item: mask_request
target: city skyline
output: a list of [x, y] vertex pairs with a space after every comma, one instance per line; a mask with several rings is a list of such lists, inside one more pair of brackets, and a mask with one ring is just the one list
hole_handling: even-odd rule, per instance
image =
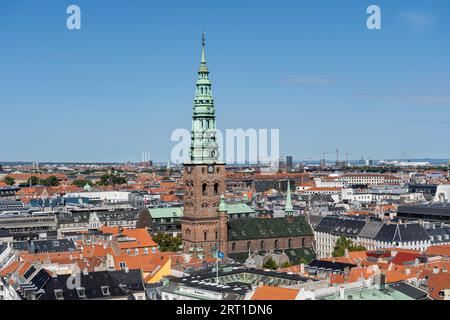
[[[3, 107], [1, 134], [8, 137], [0, 142], [0, 161], [77, 162], [139, 162], [142, 152], [150, 152], [152, 160], [166, 162], [175, 143], [170, 140], [171, 131], [180, 128], [189, 128], [197, 69], [200, 58], [200, 34], [205, 29], [208, 39], [208, 59], [220, 129], [233, 128], [280, 129], [280, 154], [293, 156], [295, 160], [310, 158], [320, 159], [322, 153], [330, 153], [338, 146], [344, 158], [347, 151], [352, 159], [449, 158], [450, 152], [442, 149], [441, 134], [450, 128], [450, 45], [445, 41], [449, 24], [448, 3], [437, 1], [400, 2], [395, 4], [379, 1], [383, 16], [383, 30], [368, 30], [365, 25], [367, 4], [356, 1], [341, 6], [326, 0], [317, 5], [302, 3], [286, 2], [283, 8], [263, 4], [257, 8], [248, 3], [239, 5], [239, 12], [217, 3], [201, 10], [203, 19], [191, 21], [196, 8], [180, 2], [172, 17], [158, 17], [157, 12], [168, 8], [167, 4], [150, 4], [138, 1], [133, 5], [121, 6], [100, 1], [93, 3], [78, 0], [83, 16], [82, 30], [70, 31], [64, 27], [66, 2], [58, 5], [45, 1], [37, 5], [24, 0], [1, 5], [0, 34], [5, 42], [4, 58], [0, 65], [4, 71], [0, 83], [0, 103]], [[14, 20], [7, 16], [10, 10], [22, 18]], [[257, 14], [249, 17], [254, 8]], [[263, 23], [270, 18], [273, 24]], [[182, 23], [172, 24], [179, 19]]]

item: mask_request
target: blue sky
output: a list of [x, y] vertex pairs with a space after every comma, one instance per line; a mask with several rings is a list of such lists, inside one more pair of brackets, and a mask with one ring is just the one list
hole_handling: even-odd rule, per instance
[[[450, 106], [450, 2], [446, 0], [419, 0], [373, 1], [351, 0], [288, 1], [234, 0], [227, 1], [85, 0], [80, 1], [50, 0], [0, 0], [0, 30], [1, 48], [0, 71], [0, 161], [140, 161], [142, 151], [149, 151], [154, 160], [166, 161], [174, 144], [169, 137], [175, 128], [189, 128], [195, 84], [200, 57], [200, 38], [203, 27], [207, 33], [207, 55], [215, 98], [219, 128], [280, 128], [280, 153], [293, 155], [295, 159], [319, 157], [320, 153], [334, 151], [337, 146], [353, 158], [369, 157], [373, 158], [424, 157], [449, 158]], [[66, 8], [71, 4], [79, 5], [82, 12], [82, 31], [66, 30]], [[371, 31], [366, 28], [366, 10], [369, 4], [378, 4], [382, 11], [382, 30]]]

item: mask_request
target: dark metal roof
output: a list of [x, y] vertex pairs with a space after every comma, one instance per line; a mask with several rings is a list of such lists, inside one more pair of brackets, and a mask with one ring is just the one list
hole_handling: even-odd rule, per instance
[[416, 300], [430, 300], [428, 297], [428, 293], [418, 288], [403, 281], [399, 282], [398, 282], [387, 285], [389, 287], [406, 295]]
[[397, 210], [397, 213], [401, 215], [402, 214], [415, 214], [435, 216], [450, 216], [450, 204], [434, 204], [430, 205], [426, 205], [406, 206], [399, 206]]
[[420, 224], [415, 223], [413, 224], [385, 224], [381, 229], [375, 238], [375, 240], [379, 241], [388, 242], [399, 242], [422, 241], [426, 241], [430, 239], [425, 230]]
[[[83, 273], [79, 274], [80, 278], [80, 287], [84, 289], [85, 297], [79, 295], [76, 289], [68, 289], [67, 282], [70, 275], [59, 275], [50, 279], [44, 288], [44, 293], [38, 297], [38, 300], [56, 300], [55, 290], [61, 290], [64, 300], [74, 300], [97, 299], [101, 299], [111, 297], [129, 297], [131, 292], [143, 291], [145, 290], [143, 282], [142, 275], [140, 270], [129, 270], [128, 272], [122, 271], [105, 271], [93, 272], [85, 274]], [[103, 294], [102, 287], [107, 288], [108, 286], [109, 294]]]
[[320, 268], [329, 269], [335, 270], [344, 271], [345, 267], [350, 269], [357, 266], [358, 265], [353, 264], [343, 263], [330, 261], [314, 260], [313, 261], [309, 263], [307, 267], [317, 268], [320, 269]]

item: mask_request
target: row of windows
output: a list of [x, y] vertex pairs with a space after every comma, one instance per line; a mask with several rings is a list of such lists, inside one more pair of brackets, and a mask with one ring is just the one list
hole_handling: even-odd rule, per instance
[[[205, 182], [202, 186], [202, 195], [204, 196], [208, 196], [208, 186]], [[217, 196], [219, 193], [219, 183], [215, 183], [213, 189], [213, 195]]]
[[[265, 250], [266, 248], [266, 242], [263, 240], [261, 240], [259, 244], [259, 249], [261, 250]], [[279, 249], [279, 240], [274, 240], [273, 244], [273, 248], [275, 249]], [[252, 243], [253, 242], [249, 241], [247, 243], [247, 250], [249, 250], [253, 249], [252, 247]], [[292, 239], [288, 239], [288, 248], [291, 249], [293, 244]], [[236, 242], [233, 242], [231, 246], [231, 251], [236, 251]], [[304, 239], [303, 237], [301, 243], [303, 248], [304, 246], [305, 248], [306, 241], [305, 237]]]

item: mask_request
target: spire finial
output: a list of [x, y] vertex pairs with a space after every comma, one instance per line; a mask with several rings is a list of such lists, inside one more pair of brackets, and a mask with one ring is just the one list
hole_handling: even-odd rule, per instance
[[205, 52], [206, 40], [206, 34], [203, 30], [202, 35], [202, 56], [201, 63], [203, 67], [206, 67], [206, 56]]

